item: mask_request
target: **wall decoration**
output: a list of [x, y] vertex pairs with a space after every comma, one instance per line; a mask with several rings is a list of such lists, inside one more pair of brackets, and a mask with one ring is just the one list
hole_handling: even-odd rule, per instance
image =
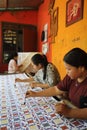
[[54, 10], [53, 6], [54, 7], [55, 0], [50, 0], [50, 2], [49, 6], [48, 11], [50, 15], [50, 36], [48, 37], [51, 37], [51, 42], [54, 43], [55, 41], [55, 36], [57, 35], [58, 29], [58, 8], [57, 6]]
[[45, 35], [44, 42], [47, 42], [48, 38], [47, 40], [48, 36], [48, 24], [46, 24], [44, 25], [44, 29]]
[[68, 0], [66, 4], [66, 26], [68, 26], [82, 19], [83, 17], [83, 4], [84, 0]]
[[45, 24], [43, 28], [43, 30], [41, 34], [41, 41], [45, 43], [46, 41], [47, 43], [48, 37], [48, 24]]
[[45, 31], [43, 30], [41, 34], [41, 41], [43, 42], [45, 38]]
[[46, 55], [49, 49], [49, 44], [48, 43], [44, 43], [42, 46], [42, 53]]

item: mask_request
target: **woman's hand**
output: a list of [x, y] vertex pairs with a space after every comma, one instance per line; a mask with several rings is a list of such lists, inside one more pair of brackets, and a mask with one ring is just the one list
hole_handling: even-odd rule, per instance
[[57, 103], [55, 106], [56, 112], [60, 114], [66, 116], [64, 117], [69, 117], [69, 114], [71, 110], [71, 108], [69, 108], [66, 104], [62, 103]]
[[16, 82], [21, 82], [21, 79], [20, 78], [16, 78], [15, 81]]
[[20, 68], [23, 67], [23, 64], [21, 64], [17, 66]]
[[38, 93], [30, 90], [29, 89], [26, 93], [25, 97], [27, 98], [30, 97], [36, 97], [36, 93]]
[[30, 84], [31, 88], [33, 88], [37, 87], [38, 84], [33, 82], [31, 83]]

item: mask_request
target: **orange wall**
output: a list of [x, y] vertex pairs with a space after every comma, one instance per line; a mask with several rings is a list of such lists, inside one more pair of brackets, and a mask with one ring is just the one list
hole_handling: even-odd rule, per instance
[[53, 8], [59, 7], [58, 20], [58, 33], [55, 39], [55, 44], [52, 44], [52, 61], [58, 68], [61, 75], [61, 78], [63, 78], [66, 73], [63, 63], [63, 57], [65, 54], [67, 52], [74, 47], [79, 47], [83, 49], [87, 52], [87, 0], [84, 0], [84, 6], [83, 15], [83, 19], [82, 19], [79, 21], [67, 27], [66, 26], [66, 0], [56, 0], [55, 3], [55, 7]]
[[[65, 54], [66, 53], [71, 49], [74, 47], [79, 47], [87, 51], [87, 20], [87, 0], [84, 0], [83, 17], [84, 18], [75, 23], [67, 27], [66, 26], [66, 2], [69, 0], [55, 0], [54, 10], [57, 6], [59, 8], [58, 15], [58, 32], [56, 37], [55, 38], [55, 43], [50, 43], [50, 48], [48, 53], [47, 54], [48, 58], [56, 65], [61, 75], [61, 79], [62, 78], [65, 76], [66, 72], [63, 62], [63, 58]], [[42, 43], [40, 38], [41, 36], [41, 32], [43, 28], [44, 24], [48, 23], [48, 37], [50, 33], [50, 16], [48, 14], [48, 8], [50, 0], [44, 0], [44, 2], [40, 7], [38, 13], [38, 43], [38, 47], [39, 51], [41, 51]], [[48, 38], [48, 42], [50, 42], [49, 36]]]
[[55, 38], [55, 43], [51, 44], [50, 42], [49, 33], [50, 35], [50, 17], [48, 13], [48, 8], [50, 0], [44, 0], [44, 2], [40, 7], [38, 11], [28, 11], [6, 12], [0, 12], [0, 21], [5, 21], [19, 23], [25, 24], [29, 24], [36, 25], [38, 28], [38, 51], [42, 51], [42, 45], [43, 43], [41, 41], [41, 33], [43, 29], [43, 26], [48, 23], [48, 40], [47, 42], [49, 43], [49, 50], [47, 54], [48, 59], [54, 63], [58, 68], [61, 75], [61, 78], [63, 78], [66, 72], [63, 63], [63, 57], [65, 54], [67, 52], [74, 47], [80, 47], [86, 51], [87, 51], [87, 16], [87, 0], [84, 0], [84, 6], [83, 15], [83, 19], [67, 27], [66, 26], [66, 2], [69, 0], [55, 0], [54, 10], [57, 7], [59, 7], [58, 18], [58, 32], [56, 37]]

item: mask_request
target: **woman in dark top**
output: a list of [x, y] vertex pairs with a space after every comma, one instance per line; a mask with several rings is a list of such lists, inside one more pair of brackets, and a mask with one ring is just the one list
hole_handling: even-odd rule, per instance
[[73, 108], [69, 107], [67, 104], [63, 103], [57, 103], [55, 106], [56, 112], [67, 117], [69, 117], [81, 119], [87, 119], [87, 53], [81, 49], [79, 48], [75, 48], [71, 50], [64, 56], [63, 62], [64, 60], [64, 65], [66, 69], [67, 74], [63, 80], [56, 86], [53, 87], [39, 92], [27, 91], [26, 96], [27, 97], [34, 97], [49, 96], [64, 95], [66, 92], [68, 95], [69, 100], [77, 107]]

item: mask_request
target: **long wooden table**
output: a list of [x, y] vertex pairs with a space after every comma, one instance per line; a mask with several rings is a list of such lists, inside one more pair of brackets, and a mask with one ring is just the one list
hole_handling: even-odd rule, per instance
[[[26, 103], [24, 105], [25, 99], [25, 93], [28, 88], [28, 84], [24, 83], [16, 83], [16, 86], [15, 83], [15, 78], [19, 77], [22, 78], [28, 77], [24, 74], [11, 74], [7, 75], [0, 75], [0, 130], [86, 130], [87, 126], [87, 120], [79, 120], [70, 118], [66, 118], [56, 113], [55, 112], [54, 104], [59, 101], [56, 100], [52, 97], [40, 97], [30, 98], [26, 99]], [[34, 91], [38, 91], [38, 88], [37, 90]]]

